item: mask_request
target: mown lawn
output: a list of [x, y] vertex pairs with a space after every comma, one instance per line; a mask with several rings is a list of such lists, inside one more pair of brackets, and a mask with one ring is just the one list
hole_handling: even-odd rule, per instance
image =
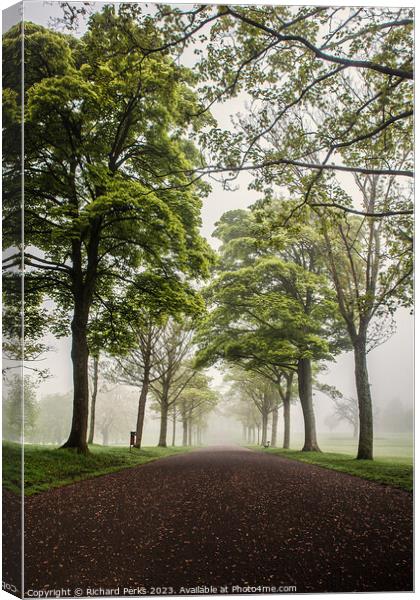
[[[406, 433], [392, 434], [386, 433], [375, 435], [374, 442], [374, 454], [376, 460], [391, 459], [403, 463], [412, 463], [413, 457], [413, 436], [411, 432]], [[329, 434], [321, 433], [318, 437], [318, 441], [322, 451], [332, 453], [340, 453], [355, 456], [357, 453], [358, 440], [345, 434]], [[303, 438], [292, 440], [291, 448], [299, 451], [303, 443]]]
[[266, 449], [253, 446], [252, 449], [258, 449], [273, 454], [279, 455], [288, 458], [357, 476], [362, 478], [380, 483], [394, 486], [409, 491], [413, 491], [413, 469], [412, 464], [405, 459], [388, 458], [382, 457], [373, 461], [363, 460], [356, 460], [353, 456], [339, 453], [319, 452], [303, 452], [295, 450], [287, 450], [275, 448], [268, 448]]
[[[189, 451], [192, 448], [180, 447], [168, 448], [146, 447], [140, 450], [134, 449], [130, 450], [125, 447], [104, 447], [96, 445], [90, 446], [90, 455], [84, 456], [67, 450], [37, 445], [24, 445], [25, 465], [24, 471], [25, 487], [25, 495], [29, 496], [50, 489], [70, 484], [85, 479], [118, 471], [125, 468], [143, 464], [147, 462], [171, 455]], [[3, 443], [3, 484], [6, 489], [20, 494], [21, 472], [21, 448], [18, 444], [10, 443]]]

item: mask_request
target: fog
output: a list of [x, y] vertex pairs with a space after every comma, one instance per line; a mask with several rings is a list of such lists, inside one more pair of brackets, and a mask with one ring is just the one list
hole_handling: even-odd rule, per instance
[[[413, 345], [414, 321], [408, 310], [401, 309], [396, 312], [396, 332], [386, 343], [370, 352], [368, 361], [375, 413], [375, 431], [377, 435], [384, 433], [409, 433], [413, 406]], [[36, 431], [27, 435], [27, 441], [47, 441], [51, 443], [59, 443], [65, 439], [70, 427], [72, 379], [69, 338], [59, 339], [51, 337], [47, 341], [51, 349], [39, 363], [39, 368], [50, 370], [50, 377], [39, 385], [36, 392], [40, 411], [39, 419], [46, 419], [42, 431], [48, 431], [49, 439], [39, 440]], [[102, 383], [112, 390], [99, 392], [97, 402], [97, 422], [95, 443], [128, 444], [130, 430], [135, 428], [137, 402], [139, 389]], [[212, 179], [212, 191], [204, 202], [202, 216], [202, 232], [214, 248], [218, 243], [211, 236], [215, 223], [225, 211], [237, 208], [247, 208], [260, 197], [254, 192], [247, 189], [252, 177], [242, 173], [235, 182], [235, 190], [225, 191], [220, 183]], [[209, 444], [242, 442], [242, 428], [240, 423], [228, 414], [229, 393], [223, 381], [223, 372], [215, 367], [208, 371], [212, 378], [212, 385], [220, 391], [221, 399], [219, 406], [208, 418], [207, 427], [203, 434], [203, 442]], [[335, 362], [328, 363], [326, 371], [320, 376], [320, 380], [336, 387], [346, 396], [355, 396], [354, 367], [352, 353], [346, 353], [337, 357]], [[60, 16], [60, 8], [48, 2], [25, 3], [25, 19], [48, 26], [51, 16]], [[318, 431], [323, 435], [332, 433], [325, 420], [333, 411], [332, 400], [315, 390], [314, 400]], [[231, 127], [231, 115], [244, 110], [247, 97], [239, 97], [225, 104], [215, 106], [213, 112], [221, 127]], [[147, 410], [143, 445], [153, 445], [157, 443], [159, 430], [159, 419], [149, 406]], [[300, 444], [303, 434], [303, 420], [299, 405], [295, 402], [291, 415], [292, 444]], [[334, 429], [334, 433], [351, 436], [352, 428], [341, 421]], [[111, 422], [106, 433], [106, 426], [103, 422], [106, 414], [112, 414]], [[168, 444], [172, 441], [172, 421], [168, 428]], [[178, 422], [176, 442], [180, 444], [181, 427]], [[192, 49], [185, 58], [185, 64], [191, 64]], [[351, 176], [342, 179], [347, 186], [352, 185]], [[281, 413], [280, 409], [279, 430], [279, 440], [282, 434]], [[52, 424], [56, 421], [59, 426], [54, 434]]]

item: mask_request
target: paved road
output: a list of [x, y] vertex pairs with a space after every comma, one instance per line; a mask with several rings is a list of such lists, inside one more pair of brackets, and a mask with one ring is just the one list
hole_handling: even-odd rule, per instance
[[167, 587], [176, 590], [200, 586], [296, 586], [297, 592], [348, 591], [387, 591], [412, 589], [412, 497], [408, 493], [324, 469], [271, 455], [233, 447], [223, 448], [215, 447], [165, 459], [41, 494], [26, 500], [26, 589], [82, 588], [107, 588], [142, 587]]

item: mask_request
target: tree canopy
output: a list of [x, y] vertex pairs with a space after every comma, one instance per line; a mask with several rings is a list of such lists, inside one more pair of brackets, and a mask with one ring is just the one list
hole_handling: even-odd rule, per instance
[[[112, 5], [91, 16], [86, 34], [79, 39], [29, 23], [25, 23], [25, 255], [27, 295], [39, 305], [46, 296], [54, 302], [54, 310], [45, 315], [44, 326], [59, 335], [70, 333], [69, 314], [73, 314], [71, 323], [74, 369], [74, 418], [68, 444], [86, 452], [88, 327], [93, 307], [106, 311], [113, 298], [131, 285], [140, 291], [145, 302], [164, 302], [165, 290], [172, 289], [170, 305], [176, 292], [178, 305], [194, 292], [189, 282], [206, 276], [211, 255], [208, 245], [199, 234], [201, 199], [207, 188], [201, 184], [193, 185], [184, 174], [161, 177], [170, 164], [182, 172], [198, 163], [199, 154], [187, 134], [192, 129], [198, 130], [208, 120], [207, 116], [191, 118], [197, 103], [194, 91], [195, 78], [190, 70], [178, 65], [165, 53], [146, 55], [140, 47], [163, 39], [152, 17], [142, 14], [138, 7], [125, 5], [117, 11]], [[19, 138], [13, 137], [13, 129], [19, 126], [19, 83], [12, 58], [20, 52], [20, 26], [15, 26], [5, 36], [5, 86], [10, 103], [7, 158], [6, 168], [11, 171], [17, 167]], [[19, 204], [12, 192], [5, 202], [6, 240], [19, 214]], [[9, 266], [21, 260], [18, 252], [7, 257]]]

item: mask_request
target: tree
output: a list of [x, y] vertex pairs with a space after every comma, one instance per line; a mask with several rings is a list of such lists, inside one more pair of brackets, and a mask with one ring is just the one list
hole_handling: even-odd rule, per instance
[[357, 439], [359, 431], [359, 411], [357, 398], [349, 397], [345, 397], [338, 389], [333, 386], [318, 383], [317, 388], [333, 400], [334, 406], [334, 412], [325, 420], [332, 426], [342, 421], [344, 421], [351, 425], [353, 429], [353, 437]]
[[[388, 338], [390, 333], [386, 322], [398, 306], [409, 306], [411, 301], [412, 257], [412, 238], [406, 233], [409, 228], [408, 217], [400, 217], [400, 224], [396, 219], [390, 227], [383, 220], [371, 217], [340, 217], [326, 212], [320, 222], [325, 242], [325, 255], [337, 296], [338, 305], [346, 326], [353, 348], [355, 363], [355, 373], [360, 423], [358, 459], [373, 459], [373, 413], [366, 353]], [[379, 206], [384, 206], [396, 191], [389, 182], [385, 183], [375, 175], [356, 179], [365, 209], [372, 212]]]
[[108, 376], [113, 380], [118, 383], [140, 388], [136, 425], [136, 440], [135, 447], [140, 448], [142, 441], [146, 404], [150, 385], [158, 379], [159, 375], [157, 368], [158, 363], [161, 359], [164, 325], [155, 320], [150, 313], [136, 314], [136, 320], [130, 324], [132, 342], [128, 350], [119, 357], [114, 357], [114, 367]]
[[[343, 325], [339, 317], [333, 295], [323, 270], [320, 238], [311, 223], [302, 220], [279, 235], [265, 239], [263, 233], [271, 222], [270, 214], [265, 211], [259, 213], [254, 220], [256, 231], [249, 230], [248, 246], [256, 248], [247, 266], [221, 272], [211, 285], [209, 292], [210, 315], [203, 323], [199, 341], [201, 348], [199, 359], [202, 364], [221, 359], [239, 362], [248, 369], [271, 368], [297, 371], [299, 395], [305, 422], [305, 437], [304, 450], [318, 450], [312, 395], [312, 360], [322, 360], [330, 358], [343, 344]], [[243, 247], [239, 239], [225, 241], [221, 249], [222, 257], [225, 245], [231, 249], [233, 244]], [[277, 210], [288, 210], [288, 205], [276, 204]]]
[[[286, 182], [297, 168], [302, 169], [306, 180], [305, 203], [309, 202], [314, 185], [326, 173], [348, 172], [413, 177], [412, 130], [413, 104], [413, 9], [367, 7], [205, 6], [187, 10], [165, 6], [159, 9], [163, 27], [172, 35], [164, 47], [156, 45], [148, 49], [151, 54], [167, 47], [179, 54], [198, 37], [206, 43], [205, 50], [196, 51], [202, 57], [197, 66], [203, 78], [201, 115], [214, 104], [246, 92], [250, 99], [246, 124], [242, 120], [234, 133], [214, 128], [211, 136], [203, 136], [203, 144], [210, 150], [208, 162], [197, 173], [225, 172], [229, 181], [244, 169], [256, 173], [261, 182]], [[393, 165], [389, 159], [386, 140], [392, 137], [399, 146], [411, 146], [404, 165]], [[367, 161], [357, 155], [357, 150], [366, 139], [377, 142], [375, 154]], [[267, 138], [278, 125], [284, 134], [281, 143], [273, 151], [267, 144]], [[305, 118], [309, 110], [316, 110], [315, 118]], [[367, 91], [359, 92], [363, 85]]]
[[4, 434], [6, 438], [14, 441], [23, 443], [27, 437], [30, 437], [35, 427], [38, 414], [38, 404], [36, 391], [37, 385], [36, 381], [26, 374], [23, 378], [19, 375], [15, 374], [7, 381], [3, 383], [6, 394], [4, 401]]
[[228, 416], [232, 416], [238, 420], [242, 424], [243, 432], [243, 441], [249, 444], [256, 444], [255, 428], [260, 425], [260, 414], [254, 403], [249, 401], [249, 397], [234, 392], [232, 395], [232, 387], [225, 396], [225, 404], [226, 408], [222, 413]]
[[[183, 171], [196, 165], [199, 155], [185, 135], [187, 128], [199, 129], [207, 118], [191, 117], [197, 105], [192, 72], [175, 64], [167, 52], [150, 55], [139, 49], [164, 38], [155, 27], [154, 17], [143, 16], [138, 6], [123, 5], [117, 10], [111, 5], [91, 17], [86, 34], [80, 40], [30, 23], [25, 24], [25, 233], [26, 296], [40, 305], [45, 297], [51, 299], [55, 306], [43, 323], [59, 336], [71, 333], [74, 394], [73, 418], [70, 435], [64, 446], [87, 453], [88, 397], [88, 329], [93, 308], [104, 305], [128, 285], [135, 285], [146, 296], [154, 296], [160, 285], [188, 286], [188, 279], [198, 279], [206, 274], [209, 250], [199, 233], [201, 196], [207, 191], [203, 185], [191, 183], [183, 173], [162, 177], [169, 167]], [[19, 103], [20, 81], [8, 66], [8, 59], [20, 52], [20, 25], [8, 30], [5, 39], [5, 86], [8, 102], [6, 170], [10, 173], [19, 168], [19, 137], [12, 138], [19, 125]], [[5, 204], [6, 237], [19, 217], [18, 190], [10, 184]], [[20, 263], [20, 252], [8, 256], [8, 266]], [[67, 324], [71, 313], [71, 329]]]
[[263, 376], [240, 368], [231, 368], [228, 373], [226, 379], [232, 382], [229, 392], [230, 395], [240, 400], [244, 400], [248, 403], [253, 404], [260, 414], [261, 430], [261, 444], [264, 445], [268, 440], [268, 426], [269, 416], [273, 411], [278, 403], [277, 399], [278, 391], [271, 381]]
[[218, 402], [219, 398], [218, 393], [211, 388], [211, 379], [203, 373], [196, 371], [182, 390], [177, 399], [178, 412], [181, 418], [183, 430], [182, 446], [192, 445], [193, 437], [193, 427], [196, 426], [197, 436], [197, 443], [200, 444], [202, 440], [201, 437], [205, 417], [214, 409]]
[[[197, 49], [196, 54], [202, 57], [197, 64], [202, 80], [202, 103], [200, 114], [206, 113], [213, 104], [246, 92], [250, 100], [246, 121], [240, 120], [236, 131], [230, 133], [217, 128], [203, 137], [204, 146], [212, 149], [218, 164], [201, 168], [198, 172], [227, 172], [229, 177], [242, 170], [253, 170], [262, 181], [286, 180], [296, 168], [302, 169], [306, 182], [305, 203], [309, 202], [312, 193], [316, 204], [315, 184], [327, 173], [347, 172], [413, 177], [412, 129], [413, 107], [413, 12], [412, 8], [364, 7], [211, 6], [204, 5], [191, 9], [164, 6], [157, 9], [161, 19], [160, 26], [167, 35], [166, 43], [141, 48], [150, 54], [170, 50], [179, 57], [188, 45], [198, 39], [206, 44], [204, 51]], [[403, 165], [394, 165], [389, 156], [393, 146], [407, 149]], [[374, 154], [366, 161], [357, 152], [366, 140], [375, 142]], [[266, 142], [277, 128], [284, 133], [281, 143], [270, 149]], [[75, 20], [74, 10], [66, 16], [70, 24]], [[348, 210], [346, 206], [339, 204], [336, 208]], [[394, 212], [387, 210], [385, 214], [389, 216]]]
[[155, 381], [150, 383], [153, 395], [160, 408], [160, 423], [159, 446], [166, 447], [167, 443], [167, 427], [169, 410], [177, 401], [184, 389], [196, 374], [187, 361], [192, 351], [192, 329], [188, 323], [180, 323], [170, 320], [165, 327], [162, 333], [160, 347], [157, 353], [157, 359], [155, 364], [156, 376]]
[[125, 386], [112, 384], [107, 380], [106, 375], [107, 365], [104, 365], [103, 373], [104, 377], [100, 380], [100, 385], [98, 391], [96, 414], [95, 443], [100, 443], [105, 446], [115, 444], [123, 445], [128, 447], [129, 443], [129, 433], [132, 428], [132, 424], [135, 420], [137, 411], [136, 402], [136, 396], [130, 389]]

